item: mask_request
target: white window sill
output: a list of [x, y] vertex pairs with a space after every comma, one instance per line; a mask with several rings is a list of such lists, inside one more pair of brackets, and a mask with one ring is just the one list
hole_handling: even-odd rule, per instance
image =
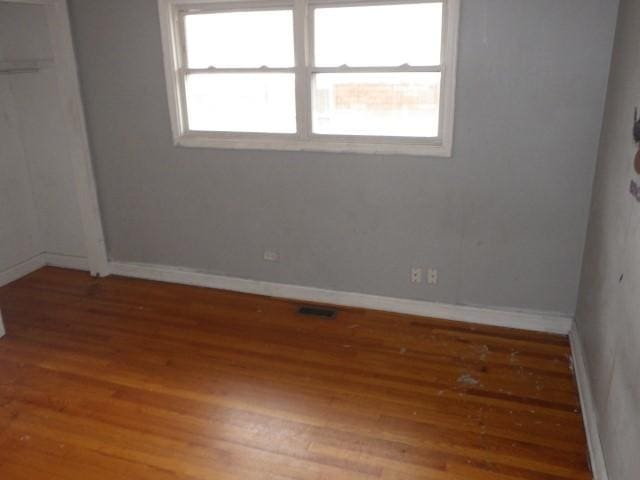
[[374, 141], [363, 141], [355, 138], [346, 140], [322, 139], [303, 140], [290, 135], [280, 138], [268, 136], [260, 137], [222, 137], [198, 133], [190, 133], [178, 137], [175, 141], [176, 146], [195, 148], [233, 149], [246, 150], [268, 150], [343, 153], [376, 154], [423, 156], [428, 157], [451, 157], [451, 146], [440, 143], [412, 143], [411, 139], [403, 140], [395, 138], [393, 142]]

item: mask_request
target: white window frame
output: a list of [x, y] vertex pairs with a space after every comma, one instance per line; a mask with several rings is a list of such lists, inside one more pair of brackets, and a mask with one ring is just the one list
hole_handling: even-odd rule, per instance
[[[168, 98], [174, 144], [178, 146], [204, 148], [339, 152], [450, 157], [452, 152], [454, 122], [457, 48], [460, 0], [158, 0]], [[293, 8], [294, 27], [295, 68], [278, 70], [296, 72], [296, 108], [297, 134], [225, 132], [196, 132], [188, 130], [184, 89], [184, 79], [186, 75], [183, 30], [183, 15], [190, 11], [210, 11], [214, 12], [228, 10], [247, 11], [263, 8]], [[314, 134], [312, 130], [311, 78], [313, 73], [324, 72], [354, 72], [359, 71], [375, 72], [424, 71], [441, 71], [439, 136], [432, 138]], [[350, 67], [322, 68], [313, 66], [311, 60], [313, 49], [313, 10], [318, 7], [405, 4], [423, 2], [443, 2], [443, 17], [441, 65], [434, 67], [398, 67], [358, 68]]]

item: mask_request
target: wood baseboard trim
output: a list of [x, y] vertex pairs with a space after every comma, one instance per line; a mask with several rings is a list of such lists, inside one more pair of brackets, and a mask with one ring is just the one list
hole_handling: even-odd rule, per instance
[[506, 310], [446, 304], [339, 291], [238, 278], [211, 274], [188, 269], [156, 265], [121, 262], [111, 262], [110, 269], [113, 274], [130, 277], [205, 287], [303, 301], [377, 310], [428, 317], [456, 320], [471, 323], [529, 330], [568, 335], [572, 322], [572, 318], [560, 314]]
[[598, 428], [598, 422], [593, 395], [586, 364], [586, 359], [580, 338], [575, 323], [569, 333], [572, 355], [572, 362], [574, 373], [578, 387], [582, 413], [588, 444], [591, 468], [594, 480], [608, 480], [608, 475]]

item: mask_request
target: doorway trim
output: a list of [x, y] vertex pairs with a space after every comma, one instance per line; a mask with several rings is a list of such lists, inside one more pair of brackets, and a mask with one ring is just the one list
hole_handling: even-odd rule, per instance
[[55, 68], [63, 111], [63, 120], [65, 127], [73, 170], [73, 180], [81, 214], [84, 242], [87, 255], [89, 271], [94, 276], [109, 276], [110, 270], [93, 168], [79, 81], [75, 53], [73, 45], [67, 2], [66, 0], [0, 0], [1, 3], [41, 5], [45, 8]]

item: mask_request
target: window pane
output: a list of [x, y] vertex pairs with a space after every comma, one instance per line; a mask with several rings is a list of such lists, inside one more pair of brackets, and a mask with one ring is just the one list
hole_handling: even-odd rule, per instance
[[185, 20], [188, 68], [207, 68], [212, 66], [219, 68], [255, 68], [263, 66], [276, 67], [294, 67], [293, 16], [290, 10], [277, 11], [230, 12], [220, 13], [186, 15]]
[[199, 74], [189, 75], [186, 80], [186, 94], [189, 129], [193, 131], [249, 132], [282, 133], [296, 133], [295, 94], [295, 75], [286, 73], [258, 73], [256, 74]]
[[315, 9], [315, 66], [332, 67], [344, 65], [355, 66], [398, 66], [406, 63], [415, 66], [440, 65], [441, 58], [442, 3], [427, 3], [421, 4], [325, 8]]
[[440, 73], [332, 73], [314, 75], [313, 96], [313, 132], [321, 134], [386, 136], [438, 137], [439, 119]]
[[315, 9], [315, 66], [332, 67], [344, 65], [355, 66], [396, 66], [404, 64], [419, 66], [440, 65], [441, 52], [442, 3], [428, 3], [422, 4], [328, 8]]

